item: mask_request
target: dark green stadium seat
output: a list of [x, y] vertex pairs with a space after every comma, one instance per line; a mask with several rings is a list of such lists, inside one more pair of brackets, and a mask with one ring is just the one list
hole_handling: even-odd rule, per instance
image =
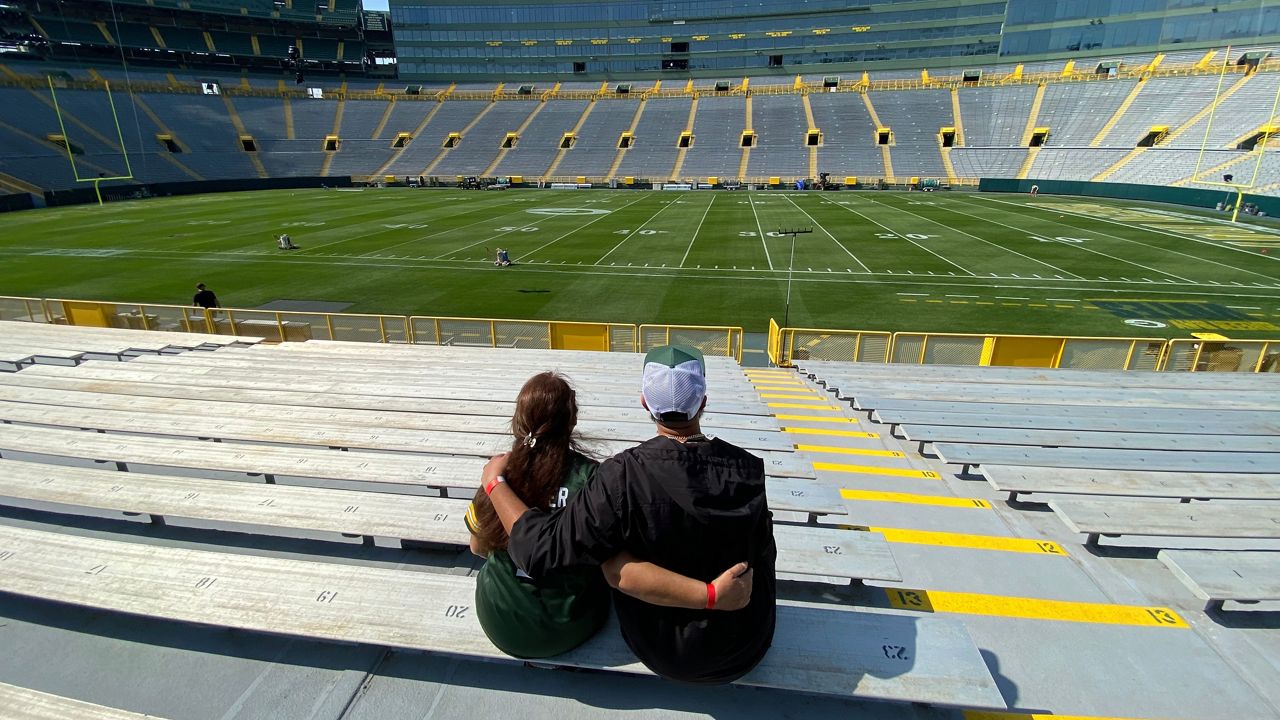
[[236, 55], [254, 55], [251, 35], [244, 33], [234, 33], [211, 31], [215, 46], [218, 52]]
[[303, 52], [303, 58], [311, 60], [337, 60], [337, 55], [338, 41], [329, 39], [307, 38], [302, 40]]
[[288, 47], [293, 44], [291, 39], [278, 36], [271, 36], [263, 34], [258, 34], [258, 41], [262, 56], [275, 57], [288, 57]]
[[83, 21], [69, 20], [59, 17], [39, 17], [35, 19], [48, 35], [51, 40], [92, 44], [107, 44], [106, 38], [95, 24]]
[[153, 48], [158, 46], [150, 27], [146, 25], [129, 23], [131, 24], [120, 24], [116, 30], [113, 26], [112, 30], [119, 44], [126, 47], [138, 47]]
[[165, 41], [166, 46], [171, 49], [201, 52], [208, 52], [208, 47], [202, 31], [189, 28], [164, 27], [159, 29]]

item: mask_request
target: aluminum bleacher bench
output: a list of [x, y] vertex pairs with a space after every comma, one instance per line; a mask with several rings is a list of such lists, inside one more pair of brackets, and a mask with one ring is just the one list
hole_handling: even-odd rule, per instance
[[1275, 474], [1250, 474], [1140, 471], [1022, 466], [984, 464], [980, 469], [981, 474], [995, 490], [1007, 493], [1011, 503], [1026, 494], [1060, 494], [1176, 498], [1186, 502], [1197, 499], [1280, 500], [1280, 477]]
[[6, 337], [39, 336], [45, 338], [53, 337], [88, 342], [96, 340], [134, 343], [146, 347], [159, 343], [178, 348], [195, 349], [203, 346], [224, 347], [252, 345], [261, 342], [261, 338], [241, 338], [202, 333], [135, 330], [115, 328], [102, 328], [34, 323], [0, 321], [0, 330]]
[[[513, 401], [420, 399], [332, 392], [316, 393], [302, 391], [238, 388], [217, 388], [216, 399], [223, 402], [250, 403], [343, 409], [358, 409], [433, 414], [477, 416], [510, 420], [516, 406]], [[0, 381], [3, 385], [179, 399], [207, 400], [213, 393], [208, 388], [190, 385], [102, 379], [80, 375], [71, 377], [64, 373], [50, 374], [33, 371], [4, 376]], [[703, 424], [709, 428], [732, 428], [778, 430], [780, 425], [773, 417], [731, 414], [718, 414], [707, 410], [703, 416]], [[630, 408], [591, 406], [579, 407], [579, 421], [649, 421], [638, 404]]]
[[1215, 422], [1198, 419], [1194, 411], [1182, 412], [1174, 411], [1162, 414], [1144, 412], [1134, 416], [1117, 417], [1107, 416], [1079, 416], [1075, 412], [1038, 415], [1024, 415], [997, 413], [942, 412], [887, 409], [879, 409], [871, 411], [871, 419], [876, 422], [890, 425], [891, 434], [901, 425], [918, 425], [959, 426], [977, 428], [1016, 428], [1034, 430], [1102, 431], [1132, 433], [1195, 434], [1219, 435], [1228, 430], [1231, 434], [1248, 435], [1280, 435], [1280, 413], [1272, 413], [1273, 420]]
[[138, 713], [103, 706], [7, 684], [0, 682], [0, 708], [4, 708], [5, 720], [162, 720], [159, 716]]
[[[1195, 408], [1115, 407], [1100, 403], [1067, 405], [1057, 404], [988, 401], [951, 401], [908, 398], [890, 398], [873, 395], [860, 395], [852, 403], [856, 409], [868, 411], [869, 415], [888, 410], [918, 413], [966, 413], [1018, 417], [1057, 415], [1091, 420], [1099, 418], [1121, 421], [1133, 419], [1138, 421], [1170, 419], [1176, 421], [1198, 420], [1213, 423], [1280, 423], [1280, 411]], [[86, 365], [75, 368], [76, 373], [87, 371]], [[127, 368], [129, 363], [118, 367]]]
[[[478, 486], [484, 458], [356, 451], [342, 452], [328, 449], [288, 447], [240, 443], [211, 443], [188, 438], [145, 437], [136, 435], [95, 433], [79, 430], [0, 424], [0, 454], [22, 453], [112, 463], [117, 470], [128, 472], [130, 464], [260, 475], [268, 483], [275, 483], [278, 476], [368, 484], [374, 487], [419, 486], [469, 498]], [[814, 480], [811, 465], [806, 476], [800, 475], [806, 468], [790, 464], [777, 470], [766, 462], [768, 500], [771, 509], [806, 513], [812, 521], [819, 516], [848, 514], [835, 486]], [[796, 475], [780, 474], [794, 471]]]
[[[496, 388], [481, 381], [464, 382], [443, 378], [427, 383], [406, 381], [402, 378], [378, 378], [349, 372], [333, 375], [305, 377], [290, 373], [283, 367], [270, 372], [245, 373], [242, 369], [169, 365], [164, 367], [133, 362], [108, 366], [83, 365], [63, 370], [58, 375], [69, 377], [86, 377], [213, 387], [276, 390], [284, 389], [317, 393], [334, 392], [408, 398], [433, 398], [443, 400], [491, 400], [514, 401], [520, 387]], [[717, 414], [770, 415], [769, 409], [755, 395], [736, 400], [711, 393], [707, 406]], [[578, 407], [598, 406], [637, 409], [639, 392], [594, 392], [578, 388]]]
[[[880, 381], [862, 382], [848, 388], [838, 388], [834, 394], [841, 400], [859, 400], [863, 395], [881, 398], [921, 399], [967, 402], [1000, 402], [1012, 404], [1087, 405], [1138, 408], [1186, 408], [1280, 410], [1280, 396], [1255, 390], [1186, 389], [1158, 388], [1127, 388], [1122, 392], [1107, 388], [1041, 384], [1027, 385], [1008, 385], [973, 383], [922, 383], [884, 379]], [[860, 401], [855, 407], [866, 410], [873, 409]]]
[[1178, 471], [1247, 474], [1280, 472], [1280, 454], [1252, 452], [1196, 452], [1039, 447], [934, 443], [934, 451], [943, 462], [963, 465], [961, 474], [969, 474], [970, 467], [988, 464], [1073, 468], [1085, 468], [1174, 472]]
[[1182, 583], [1200, 598], [1206, 601], [1206, 611], [1222, 610], [1226, 601], [1249, 603], [1280, 601], [1280, 552], [1268, 551], [1231, 551], [1169, 550], [1159, 550], [1158, 557]]
[[[1175, 434], [1109, 431], [1030, 429], [910, 424], [900, 426], [900, 435], [906, 440], [919, 443], [919, 452], [923, 453], [926, 445], [940, 443], [1015, 445], [1063, 448], [1079, 448], [1240, 452], [1280, 453], [1280, 436], [1271, 435], [1201, 434]], [[1218, 430], [1235, 430], [1228, 427], [1219, 427]]]
[[1087, 535], [1086, 545], [1097, 545], [1101, 537], [1175, 538], [1180, 537], [1211, 538], [1280, 539], [1280, 503], [1267, 504], [1224, 501], [1192, 504], [1152, 501], [1116, 501], [1052, 500], [1048, 505], [1072, 531]]
[[[0, 460], [0, 497], [147, 515], [154, 524], [163, 524], [170, 517], [338, 533], [373, 544], [375, 536], [414, 543], [466, 545], [470, 537], [462, 520], [467, 508], [467, 500], [294, 486], [271, 485], [211, 479], [178, 477], [60, 466], [12, 460]], [[779, 572], [859, 580], [902, 581], [888, 545], [879, 534], [780, 524], [775, 527]]]
[[[486, 640], [473, 609], [474, 579], [450, 575], [164, 547], [0, 526], [0, 591], [51, 601], [171, 621], [493, 660], [510, 660]], [[981, 655], [961, 623], [944, 618], [877, 609], [847, 610], [782, 600], [778, 604], [778, 622], [772, 648], [761, 664], [738, 683], [816, 693], [953, 706], [1004, 709], [1005, 703]], [[624, 644], [613, 620], [584, 646], [547, 661], [552, 664], [648, 674]]]
[[[253, 404], [226, 402], [215, 399], [193, 400], [10, 386], [0, 380], [0, 401], [109, 410], [190, 414], [208, 418], [241, 416], [302, 424], [358, 425], [364, 427], [467, 432], [496, 435], [509, 433], [510, 421], [504, 418], [389, 411], [316, 408], [293, 405]], [[654, 427], [637, 413], [637, 417], [628, 422], [580, 421], [577, 430], [587, 440], [621, 440], [640, 442], [654, 436]], [[779, 430], [716, 428], [708, 424], [707, 431], [745, 449], [791, 452], [794, 445]]]
[[844, 385], [855, 386], [858, 381], [905, 380], [916, 382], [1008, 384], [1021, 385], [1071, 385], [1113, 388], [1184, 388], [1207, 389], [1244, 389], [1275, 385], [1276, 381], [1264, 374], [1246, 373], [1211, 373], [1141, 372], [1106, 370], [1027, 368], [1020, 367], [888, 364], [859, 364], [813, 361], [795, 361], [802, 373], [832, 388]]

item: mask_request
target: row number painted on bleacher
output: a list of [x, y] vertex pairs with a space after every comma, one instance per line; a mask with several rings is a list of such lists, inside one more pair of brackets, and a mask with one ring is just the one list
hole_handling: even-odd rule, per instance
[[1148, 608], [1147, 612], [1158, 624], [1169, 625], [1179, 625], [1180, 622], [1178, 618], [1168, 611], [1160, 608]]
[[0, 551], [0, 561], [4, 561], [12, 558], [14, 554], [13, 551]]
[[882, 650], [886, 658], [893, 660], [902, 660], [906, 661], [911, 659], [907, 654], [907, 648], [904, 646], [890, 645], [883, 645]]
[[899, 604], [911, 607], [925, 607], [926, 603], [920, 593], [914, 591], [890, 590], [890, 594], [896, 597]]
[[434, 520], [437, 522], [444, 522], [448, 520], [449, 514], [442, 513], [438, 513], [434, 515]]
[[200, 578], [194, 586], [198, 589], [206, 590], [211, 588], [216, 583], [217, 579], [209, 576], [205, 576]]
[[941, 477], [938, 473], [930, 471], [922, 471], [922, 477], [929, 479], [941, 479]]
[[459, 605], [449, 605], [444, 612], [446, 618], [456, 618], [460, 619], [465, 618], [470, 608], [469, 606]]
[[101, 574], [108, 566], [104, 564], [99, 564], [85, 571], [85, 574], [96, 575]]
[[332, 603], [335, 598], [337, 597], [338, 593], [337, 591], [331, 591], [325, 590], [320, 592], [316, 598], [316, 602], [325, 604]]
[[823, 547], [825, 554], [842, 555], [843, 553], [841, 546], [835, 545], [824, 545]]
[[1037, 547], [1044, 553], [1061, 555], [1064, 554], [1060, 546], [1052, 542], [1043, 541], [1043, 542], [1036, 542]]

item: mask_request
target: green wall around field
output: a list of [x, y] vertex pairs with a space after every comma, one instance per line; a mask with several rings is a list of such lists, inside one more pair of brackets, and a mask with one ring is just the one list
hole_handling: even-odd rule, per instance
[[[1057, 180], [981, 178], [978, 191], [991, 192], [1028, 193], [1033, 185], [1038, 185], [1041, 193], [1053, 195], [1065, 195], [1149, 201], [1214, 209], [1217, 204], [1227, 199], [1229, 192], [1226, 188], [1220, 190], [1131, 184]], [[1280, 217], [1280, 198], [1245, 194], [1245, 202], [1254, 203], [1270, 217]], [[1234, 203], [1234, 192], [1230, 198]]]

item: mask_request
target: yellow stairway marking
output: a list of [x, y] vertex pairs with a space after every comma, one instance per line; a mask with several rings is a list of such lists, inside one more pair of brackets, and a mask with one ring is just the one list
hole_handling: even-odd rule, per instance
[[878, 433], [870, 432], [839, 430], [830, 430], [819, 428], [801, 428], [783, 427], [781, 430], [788, 433], [802, 435], [810, 435], [832, 437], [842, 437], [872, 439], [877, 439], [881, 436]]
[[[632, 133], [634, 145], [634, 134], [647, 103], [647, 98], [642, 98], [637, 107], [631, 121], [628, 132]], [[610, 179], [615, 178], [627, 150], [619, 148], [616, 152], [615, 158], [606, 175], [606, 179]]]
[[1022, 147], [1029, 147], [1045, 92], [1046, 84], [1042, 82], [1038, 86], [1030, 109], [1026, 126], [1020, 143]]
[[1217, 107], [1245, 85], [1256, 74], [1245, 74], [1206, 106], [1178, 127], [1170, 131], [1164, 138], [1159, 141], [1159, 145], [1166, 146], [1189, 130], [1202, 119], [1210, 114]]
[[[1263, 151], [1256, 149], [1243, 155], [1232, 157], [1226, 161], [1209, 168], [1200, 170], [1201, 177], [1205, 177], [1212, 178], [1220, 175], [1222, 171], [1234, 165], [1248, 161], [1256, 161], [1256, 156]], [[1196, 180], [1194, 173], [1172, 183], [1171, 186], [1184, 186]], [[1255, 133], [1247, 133], [1245, 138]], [[1238, 140], [1231, 143], [1234, 144], [1240, 140]]]
[[1172, 610], [1165, 608], [1040, 599], [972, 593], [899, 589], [885, 589], [892, 608], [958, 614], [965, 614], [1084, 623], [1189, 628], [1188, 624]]
[[88, 68], [87, 71], [93, 80], [97, 82], [105, 82], [104, 78], [100, 75], [96, 69], [92, 68]]
[[[546, 106], [547, 102], [538, 102], [537, 106], [530, 112], [522, 123], [516, 129], [517, 142], [519, 142], [519, 137], [523, 136], [524, 132], [534, 119]], [[480, 176], [487, 177], [492, 176], [495, 171], [511, 148], [500, 148], [495, 158]]]
[[292, 140], [295, 139], [295, 135], [293, 118], [291, 102], [290, 98], [286, 97], [283, 100], [283, 113], [286, 135], [286, 139]]
[[961, 147], [965, 145], [962, 115], [957, 88], [951, 88], [951, 101], [953, 116], [953, 123], [955, 130], [955, 137], [954, 144]]
[[[238, 136], [242, 136], [249, 135], [231, 100], [230, 96], [224, 94], [220, 96], [223, 101], [236, 132]], [[267, 178], [268, 174], [259, 157], [257, 152], [246, 152], [259, 178]]]
[[[546, 170], [541, 176], [545, 179], [551, 177], [571, 148], [560, 148], [553, 160]], [[570, 131], [576, 137], [582, 126], [595, 107], [597, 101], [593, 99], [586, 106], [573, 127]], [[560, 84], [558, 82], [552, 92], [553, 94], [557, 92]]]
[[1106, 137], [1123, 116], [1130, 106], [1135, 100], [1146, 84], [1146, 78], [1139, 80], [1131, 90], [1110, 118], [1103, 126], [1089, 144], [1089, 147], [1099, 147]]
[[[419, 142], [419, 136], [426, 126], [443, 105], [443, 102], [435, 102], [432, 108], [424, 115], [422, 120], [414, 129], [411, 134], [411, 142]], [[381, 166], [374, 174], [374, 176], [381, 176], [385, 174], [387, 169], [394, 163], [407, 148], [408, 144], [397, 150], [388, 161]]]
[[217, 49], [211, 35], [208, 31], [203, 31], [203, 38], [206, 44], [207, 49], [212, 53], [216, 53]]
[[888, 528], [872, 526], [840, 525], [841, 528], [879, 533], [884, 537], [886, 542], [1009, 552], [1066, 556], [1067, 552], [1058, 543], [1031, 539], [894, 528]]
[[856, 418], [838, 417], [827, 417], [804, 415], [774, 415], [775, 419], [781, 420], [785, 420], [826, 423], [854, 423], [858, 422]]
[[[340, 97], [338, 101], [331, 132], [330, 134], [341, 137], [341, 125], [345, 110], [345, 97]], [[325, 153], [320, 172], [321, 177], [328, 177], [331, 165], [335, 156], [340, 150], [340, 145], [338, 150]]]
[[1016, 179], [1026, 179], [1041, 148], [1039, 147], [1029, 147], [1023, 162], [1020, 167]]
[[823, 405], [813, 404], [791, 403], [767, 403], [767, 407], [774, 408], [797, 409], [816, 410], [830, 412], [840, 412], [841, 408], [835, 406], [822, 404]]
[[391, 100], [387, 102], [385, 110], [380, 119], [379, 123], [373, 132], [370, 139], [377, 139], [381, 134], [385, 128], [394, 109], [396, 104], [393, 96], [391, 96]]
[[893, 468], [821, 462], [812, 463], [815, 470], [849, 473], [881, 475], [921, 479], [940, 480], [941, 476], [937, 473], [930, 471], [926, 471], [907, 468]]
[[952, 148], [943, 146], [939, 138], [939, 150], [944, 170], [949, 180], [953, 181], [957, 179], [957, 175], [950, 157], [950, 152]]
[[[496, 101], [491, 101], [460, 131], [461, 137], [461, 142], [465, 142], [469, 131], [496, 105]], [[449, 153], [452, 148], [446, 148], [442, 147], [435, 158], [432, 161], [419, 175], [430, 175], [432, 171], [444, 158]]]
[[876, 457], [905, 458], [905, 453], [897, 451], [829, 446], [801, 445], [799, 444], [795, 446], [796, 451], [816, 453], [841, 454]]
[[157, 26], [151, 25], [149, 28], [153, 36], [160, 48], [167, 49], [167, 46]]
[[0, 187], [8, 189], [14, 192], [23, 192], [38, 195], [43, 195], [42, 189], [24, 180], [4, 173], [0, 173]]
[[261, 51], [259, 42], [257, 34], [251, 34], [250, 41], [251, 39], [251, 46], [254, 56], [261, 56]]
[[965, 509], [992, 509], [990, 503], [985, 500], [973, 498], [961, 498], [946, 496], [933, 496], [916, 494], [888, 492], [855, 490], [842, 488], [840, 492], [843, 499], [856, 501], [873, 502], [884, 502], [958, 508]]
[[[892, 163], [889, 145], [880, 145], [882, 160], [884, 167], [884, 176], [887, 178], [895, 177]], [[864, 104], [873, 123], [877, 129], [884, 126], [881, 122], [873, 106], [868, 93], [864, 91], [860, 94]]]
[[115, 45], [116, 43], [108, 30], [105, 22], [101, 21], [98, 21], [94, 23], [107, 41], [108, 44]]
[[[751, 147], [742, 147], [737, 177], [742, 178], [746, 176]], [[753, 130], [752, 119], [752, 97], [748, 94], [745, 99], [745, 131], [749, 131]]]
[[[689, 148], [679, 148], [670, 176], [670, 180], [674, 181], [678, 180]], [[689, 113], [687, 119], [685, 131], [692, 133], [694, 128], [696, 114], [698, 103], [698, 97], [694, 96], [691, 101]], [[692, 142], [697, 142], [695, 138]]]
[[786, 399], [809, 400], [818, 398], [817, 393], [805, 394], [766, 393], [763, 393], [759, 396], [763, 399]]
[[[134, 95], [133, 100], [136, 106], [145, 113], [162, 134], [168, 134], [184, 152], [190, 152], [189, 148], [181, 140], [153, 111], [144, 101], [141, 95]], [[188, 167], [170, 153], [165, 152], [160, 154], [163, 159], [197, 181], [205, 181], [204, 177]]]
[[[805, 114], [807, 124], [806, 133], [811, 129], [816, 128], [815, 121], [809, 98], [807, 93], [801, 93], [801, 100]], [[808, 154], [809, 177], [818, 177], [818, 150], [817, 146], [807, 146]]]
[[1093, 181], [1098, 182], [1104, 181], [1135, 157], [1149, 148], [1143, 147], [1135, 147], [1116, 162], [1093, 178]]

